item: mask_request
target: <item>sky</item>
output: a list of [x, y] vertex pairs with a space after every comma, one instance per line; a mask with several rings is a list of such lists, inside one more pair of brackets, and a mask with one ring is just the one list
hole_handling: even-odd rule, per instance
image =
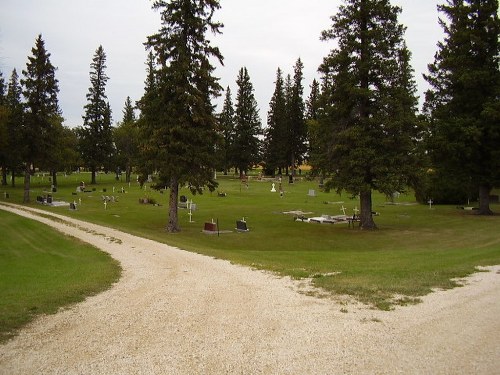
[[[59, 102], [67, 127], [82, 126], [83, 109], [90, 84], [90, 64], [97, 48], [102, 45], [107, 56], [106, 73], [109, 78], [106, 88], [106, 93], [112, 109], [114, 123], [122, 121], [124, 104], [128, 95], [135, 103], [143, 94], [147, 53], [143, 44], [147, 36], [157, 32], [160, 26], [160, 15], [151, 9], [151, 0], [89, 0], [79, 1], [57, 0], [0, 0], [0, 69], [7, 83], [14, 67], [20, 76], [24, 70], [37, 36], [41, 34], [53, 65], [57, 68], [56, 77], [59, 82]], [[320, 41], [321, 32], [331, 26], [331, 18], [337, 11], [342, 0], [220, 0], [221, 9], [215, 13], [215, 19], [223, 23], [222, 35], [207, 35], [221, 51], [224, 58], [224, 66], [217, 64], [215, 74], [224, 88], [230, 87], [234, 103], [237, 89], [236, 80], [240, 68], [247, 67], [259, 108], [262, 124], [266, 123], [268, 105], [274, 90], [274, 84], [278, 67], [286, 74], [293, 74], [293, 67], [300, 56], [304, 66], [304, 101], [309, 94], [312, 81], [321, 77], [316, 70], [334, 46], [334, 41]], [[399, 22], [407, 27], [405, 38], [412, 55], [412, 63], [420, 97], [428, 87], [422, 76], [433, 61], [437, 43], [444, 38], [438, 22], [437, 4], [444, 0], [392, 0], [392, 4], [403, 8]], [[214, 102], [220, 111], [224, 95]]]

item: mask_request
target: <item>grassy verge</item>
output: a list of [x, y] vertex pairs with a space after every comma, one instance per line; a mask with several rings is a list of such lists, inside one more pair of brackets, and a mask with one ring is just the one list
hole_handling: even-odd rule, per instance
[[0, 210], [0, 287], [0, 342], [4, 342], [14, 335], [19, 328], [32, 320], [38, 315], [55, 313], [60, 307], [84, 300], [88, 296], [106, 289], [120, 277], [120, 266], [110, 256], [73, 238], [65, 236], [40, 223]]
[[[380, 229], [371, 233], [350, 228], [345, 224], [333, 225], [295, 222], [293, 216], [282, 213], [293, 210], [309, 212], [308, 216], [341, 215], [343, 206], [350, 215], [359, 203], [348, 196], [322, 192], [318, 188], [317, 182], [302, 180], [291, 185], [283, 183], [285, 191], [283, 198], [271, 191], [272, 181], [257, 181], [251, 178], [248, 188], [233, 177], [219, 177], [219, 191], [227, 194], [220, 198], [216, 192], [192, 196], [187, 189], [181, 189], [181, 193], [196, 202], [197, 210], [192, 212], [191, 221], [187, 210], [179, 210], [182, 233], [169, 234], [164, 231], [168, 213], [168, 191], [164, 193], [153, 191], [147, 186], [145, 191], [133, 182], [130, 186], [110, 175], [100, 175], [94, 192], [73, 194], [80, 180], [88, 181], [90, 176], [82, 174], [59, 178], [59, 188], [54, 199], [82, 202], [77, 211], [31, 204], [56, 212], [120, 229], [138, 235], [207, 255], [297, 278], [311, 278], [315, 285], [331, 292], [352, 295], [364, 302], [386, 310], [394, 304], [411, 302], [430, 292], [432, 288], [449, 288], [458, 285], [451, 279], [463, 277], [475, 271], [477, 266], [500, 264], [500, 235], [498, 231], [500, 216], [480, 217], [452, 206], [428, 206], [415, 204], [413, 196], [401, 196], [392, 204], [387, 204], [385, 196], [373, 194], [374, 208], [380, 215], [375, 218]], [[219, 229], [232, 232], [219, 235], [202, 234], [204, 222], [213, 220], [219, 222]], [[51, 185], [46, 181], [34, 179], [32, 196], [42, 194]], [[250, 230], [247, 234], [235, 232], [236, 219], [246, 218]], [[22, 190], [7, 188], [12, 202], [21, 203]], [[160, 206], [139, 204], [139, 198], [153, 198]], [[105, 210], [102, 195], [114, 196], [119, 201], [108, 203]], [[315, 196], [307, 195], [311, 189], [315, 190]], [[499, 205], [492, 205], [493, 210], [500, 211]], [[123, 187], [127, 193], [118, 193]]]

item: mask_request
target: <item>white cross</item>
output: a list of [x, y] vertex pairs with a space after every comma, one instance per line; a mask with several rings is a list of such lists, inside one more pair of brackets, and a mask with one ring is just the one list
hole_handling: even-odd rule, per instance
[[355, 206], [354, 210], [353, 210], [355, 215], [357, 215], [359, 211], [357, 208], [357, 206]]
[[344, 206], [342, 204], [341, 211], [342, 211], [345, 216], [346, 214], [345, 210], [346, 212], [346, 210]]
[[105, 211], [107, 208], [107, 202], [105, 199], [104, 204]]

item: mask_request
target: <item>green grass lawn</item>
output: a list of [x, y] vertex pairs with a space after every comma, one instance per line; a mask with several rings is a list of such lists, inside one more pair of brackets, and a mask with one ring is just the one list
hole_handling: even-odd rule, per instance
[[40, 223], [0, 210], [0, 343], [13, 336], [18, 329], [38, 315], [54, 313], [61, 307], [80, 301], [107, 288], [119, 278], [121, 268], [110, 256], [78, 240], [61, 234]]
[[[44, 207], [48, 210], [120, 229], [138, 235], [207, 255], [297, 278], [311, 277], [314, 284], [328, 291], [352, 295], [362, 301], [383, 309], [388, 309], [395, 303], [411, 301], [430, 292], [432, 288], [449, 288], [457, 285], [451, 279], [465, 276], [475, 271], [477, 266], [500, 264], [500, 216], [481, 217], [452, 206], [438, 206], [416, 205], [412, 195], [402, 196], [395, 200], [396, 205], [386, 203], [386, 197], [374, 193], [374, 208], [380, 215], [374, 218], [380, 230], [371, 232], [350, 228], [345, 224], [334, 225], [297, 222], [282, 212], [294, 210], [313, 212], [307, 216], [341, 215], [343, 206], [350, 215], [359, 203], [348, 196], [319, 191], [317, 182], [303, 180], [291, 185], [284, 181], [285, 197], [271, 191], [272, 181], [261, 182], [251, 178], [248, 188], [232, 176], [219, 176], [219, 190], [226, 193], [227, 197], [219, 197], [216, 192], [193, 196], [184, 188], [180, 193], [193, 200], [197, 207], [193, 214], [191, 223], [187, 210], [179, 210], [181, 233], [171, 234], [164, 232], [168, 214], [168, 193], [142, 189], [134, 182], [130, 185], [114, 179], [114, 175], [100, 174], [94, 192], [73, 194], [80, 180], [89, 181], [89, 174], [74, 174], [67, 177], [59, 176], [59, 188], [53, 198], [60, 200], [82, 202], [77, 211], [71, 211], [66, 208]], [[31, 192], [33, 200], [51, 185], [46, 177], [35, 177]], [[219, 222], [219, 229], [232, 232], [217, 236], [202, 233], [204, 222], [213, 220]], [[20, 203], [22, 199], [22, 189], [5, 188], [11, 202]], [[235, 232], [236, 220], [246, 218], [250, 231], [246, 233]], [[112, 195], [118, 198], [118, 202], [110, 202], [105, 209], [101, 195]], [[161, 206], [139, 204], [139, 198], [154, 198]], [[310, 189], [316, 190], [316, 197], [307, 196]], [[399, 301], [393, 298], [400, 295], [410, 297]], [[493, 210], [500, 211], [500, 207], [493, 205]], [[127, 193], [117, 193], [123, 187]]]

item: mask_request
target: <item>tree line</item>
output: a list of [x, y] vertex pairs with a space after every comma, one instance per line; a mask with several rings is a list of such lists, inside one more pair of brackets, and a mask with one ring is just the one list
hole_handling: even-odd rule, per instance
[[7, 84], [0, 72], [0, 162], [2, 169], [2, 184], [7, 184], [7, 172], [11, 173], [13, 185], [17, 172], [24, 172], [25, 202], [29, 201], [30, 176], [35, 167], [51, 171], [54, 185], [59, 171], [85, 165], [91, 172], [91, 184], [96, 183], [95, 174], [102, 169], [114, 171], [121, 166], [129, 182], [133, 169], [143, 176], [157, 172], [157, 186], [170, 189], [167, 231], [178, 231], [177, 205], [179, 186], [187, 186], [195, 193], [216, 189], [215, 169], [227, 173], [233, 167], [242, 176], [259, 163], [267, 175], [284, 174], [293, 179], [302, 164], [307, 162], [325, 187], [359, 197], [361, 228], [374, 229], [371, 195], [374, 190], [390, 195], [413, 188], [419, 200], [447, 203], [479, 198], [479, 214], [491, 214], [489, 199], [492, 188], [500, 186], [500, 96], [498, 0], [446, 0], [438, 7], [445, 36], [424, 76], [431, 88], [425, 93], [424, 109], [419, 113], [411, 54], [404, 39], [405, 27], [397, 20], [402, 10], [387, 0], [344, 0], [337, 13], [331, 17], [331, 27], [321, 33], [321, 39], [334, 45], [318, 69], [320, 77], [311, 84], [309, 97], [304, 101], [303, 62], [298, 58], [290, 75], [278, 68], [265, 127], [261, 121], [249, 73], [246, 67], [241, 68], [236, 79], [237, 92], [234, 99], [230, 87], [226, 88], [222, 109], [218, 114], [212, 100], [223, 93], [213, 63], [223, 63], [222, 53], [207, 37], [207, 33], [219, 34], [224, 26], [213, 18], [220, 6], [218, 1], [176, 0], [170, 2], [154, 1], [152, 7], [161, 14], [161, 28], [144, 42], [148, 53], [144, 95], [135, 103], [127, 96], [121, 121], [113, 128], [111, 110], [106, 94], [106, 55], [102, 46], [98, 47], [90, 65], [90, 85], [83, 110], [83, 125], [75, 129], [65, 128], [57, 99], [58, 82], [41, 34], [36, 40], [20, 79], [15, 68]]

